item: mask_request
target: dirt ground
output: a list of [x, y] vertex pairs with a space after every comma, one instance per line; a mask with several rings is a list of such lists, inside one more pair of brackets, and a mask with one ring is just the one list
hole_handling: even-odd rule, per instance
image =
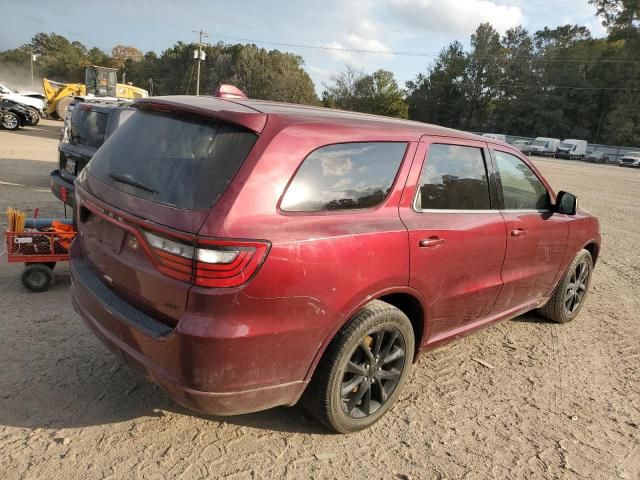
[[[56, 284], [48, 293], [28, 294], [20, 284], [21, 265], [8, 265], [3, 254], [0, 264], [0, 479], [123, 479], [281, 478], [428, 479], [543, 478], [640, 479], [640, 170], [567, 161], [541, 160], [535, 161], [554, 186], [577, 194], [581, 205], [600, 217], [604, 245], [587, 303], [577, 321], [566, 325], [549, 324], [532, 313], [481, 331], [422, 356], [397, 406], [381, 421], [369, 430], [349, 436], [329, 434], [297, 408], [280, 408], [245, 416], [218, 418], [199, 416], [173, 404], [163, 392], [141, 378], [109, 353], [83, 325], [71, 307], [67, 291], [69, 282], [67, 266], [58, 266]], [[48, 188], [48, 172], [54, 168], [60, 123], [44, 120], [39, 126], [14, 133], [0, 130], [0, 212], [11, 206], [28, 210], [39, 206], [43, 215], [63, 214]]]

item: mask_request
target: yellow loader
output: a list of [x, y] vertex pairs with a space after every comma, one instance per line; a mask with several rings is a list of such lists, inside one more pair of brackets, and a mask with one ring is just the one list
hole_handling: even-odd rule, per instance
[[131, 99], [148, 97], [147, 90], [127, 84], [117, 83], [117, 69], [92, 65], [85, 67], [85, 83], [71, 83], [67, 84], [56, 82], [43, 78], [43, 88], [47, 103], [45, 110], [48, 115], [55, 116], [61, 120], [65, 119], [67, 108], [75, 97], [82, 97], [88, 99], [96, 98], [117, 100], [118, 99]]

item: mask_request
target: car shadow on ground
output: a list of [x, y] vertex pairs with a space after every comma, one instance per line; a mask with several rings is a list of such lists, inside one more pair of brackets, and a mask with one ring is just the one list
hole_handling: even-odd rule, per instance
[[[0, 354], [3, 365], [7, 366], [3, 374], [0, 392], [0, 425], [31, 429], [44, 428], [55, 430], [112, 424], [150, 417], [167, 417], [172, 421], [180, 421], [180, 417], [197, 418], [207, 422], [210, 429], [228, 424], [288, 433], [327, 434], [327, 430], [298, 406], [291, 408], [281, 407], [255, 413], [225, 417], [217, 417], [196, 413], [176, 404], [158, 387], [146, 380], [123, 361], [109, 352], [88, 330], [77, 315], [73, 314], [66, 294], [70, 281], [67, 269], [61, 265], [56, 271], [56, 281], [49, 292], [36, 295], [47, 303], [47, 295], [52, 299], [49, 312], [21, 316], [15, 328], [22, 325], [29, 333], [16, 337], [10, 351]], [[548, 322], [533, 311], [515, 318], [515, 322], [544, 323]], [[17, 279], [6, 287], [19, 288]]]
[[521, 315], [510, 320], [513, 322], [523, 323], [542, 324], [556, 324], [538, 313], [534, 310]]
[[88, 330], [77, 315], [71, 313], [71, 308], [56, 308], [58, 303], [62, 303], [70, 284], [68, 270], [62, 265], [56, 268], [56, 280], [49, 291], [37, 294], [29, 293], [19, 284], [18, 269], [10, 275], [7, 287], [16, 292], [22, 302], [40, 302], [49, 303], [36, 315], [17, 313], [16, 328], [23, 328], [27, 334], [17, 336], [10, 347], [0, 353], [0, 358], [5, 366], [0, 381], [0, 425], [31, 429], [43, 428], [56, 430], [113, 424], [151, 417], [166, 418], [178, 422], [181, 417], [197, 418], [207, 422], [211, 429], [227, 424], [292, 433], [328, 433], [299, 406], [290, 408], [282, 407], [243, 415], [223, 417], [210, 416], [191, 411], [173, 402], [163, 391], [106, 349]]
[[[31, 359], [28, 368], [23, 369], [24, 375], [33, 380], [22, 380], [27, 390], [17, 391], [11, 387], [0, 392], [0, 425], [31, 429], [43, 428], [55, 430], [113, 424], [151, 417], [170, 417], [172, 422], [182, 416], [201, 419], [214, 428], [227, 424], [291, 433], [327, 433], [326, 429], [306, 414], [300, 406], [277, 408], [243, 415], [220, 417], [202, 414], [187, 409], [173, 402], [160, 388], [141, 377], [124, 362], [114, 357], [75, 372], [74, 366], [87, 362], [87, 358], [73, 357], [56, 360], [53, 367]], [[95, 355], [102, 357], [101, 351]]]

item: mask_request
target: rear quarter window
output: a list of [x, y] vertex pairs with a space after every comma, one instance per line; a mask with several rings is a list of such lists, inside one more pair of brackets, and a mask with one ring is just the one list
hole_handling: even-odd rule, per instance
[[294, 212], [314, 212], [362, 209], [378, 206], [387, 197], [395, 178], [407, 147], [407, 143], [393, 142], [360, 142], [330, 145], [319, 148], [308, 155], [296, 173], [285, 193], [280, 206], [283, 211]]
[[85, 145], [90, 147], [99, 148], [104, 141], [105, 134], [108, 115], [102, 113], [77, 107], [73, 110], [69, 134], [69, 139], [70, 143]]

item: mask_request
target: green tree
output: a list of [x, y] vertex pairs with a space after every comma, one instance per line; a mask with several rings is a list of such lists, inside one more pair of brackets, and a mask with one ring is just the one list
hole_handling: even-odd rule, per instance
[[330, 107], [401, 118], [408, 118], [408, 107], [404, 100], [404, 92], [399, 87], [392, 72], [380, 69], [369, 75], [366, 75], [350, 66], [346, 66], [344, 70], [333, 77], [333, 85], [327, 87], [323, 94], [323, 105]]
[[468, 62], [468, 58], [461, 43], [456, 41], [441, 51], [434, 63], [428, 70], [426, 74], [420, 74], [413, 80], [407, 82], [408, 95], [406, 99], [410, 118], [425, 122], [438, 124], [449, 127], [457, 127], [461, 126], [461, 120], [466, 113], [465, 76]]
[[471, 50], [468, 57], [468, 63], [466, 71], [466, 93], [468, 105], [468, 113], [465, 120], [465, 128], [478, 131], [495, 130], [495, 126], [492, 117], [495, 110], [495, 99], [499, 93], [501, 76], [501, 66], [504, 56], [504, 51], [500, 42], [500, 35], [490, 23], [482, 23], [471, 37]]
[[350, 65], [346, 65], [342, 71], [332, 76], [332, 85], [326, 85], [322, 95], [322, 102], [325, 107], [347, 110], [356, 110], [356, 84], [364, 77], [364, 73]]

